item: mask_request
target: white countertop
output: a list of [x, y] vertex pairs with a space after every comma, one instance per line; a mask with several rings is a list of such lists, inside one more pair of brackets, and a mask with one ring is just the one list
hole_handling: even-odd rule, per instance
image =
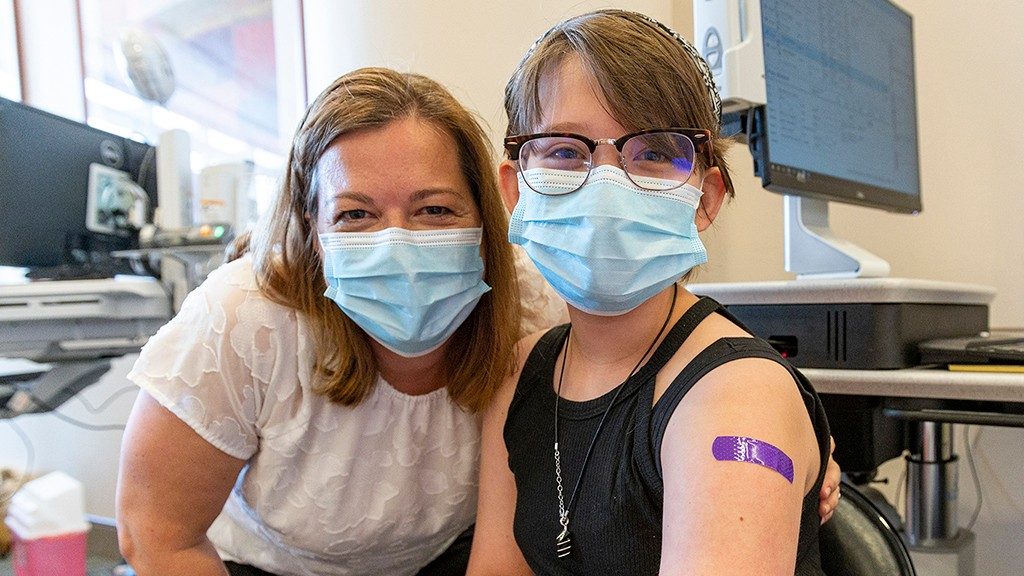
[[805, 374], [819, 393], [893, 397], [1008, 402], [1024, 403], [1024, 373], [972, 372], [949, 371], [943, 368], [915, 368], [895, 370], [841, 370], [835, 369], [801, 368], [801, 372]]

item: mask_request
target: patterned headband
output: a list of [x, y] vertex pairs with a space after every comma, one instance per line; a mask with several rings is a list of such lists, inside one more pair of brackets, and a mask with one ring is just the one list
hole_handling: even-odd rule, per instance
[[[633, 16], [638, 17], [675, 40], [692, 59], [699, 71], [711, 102], [715, 118], [721, 125], [722, 113], [721, 99], [717, 89], [709, 66], [696, 48], [679, 34], [664, 24], [646, 15], [636, 12], [617, 9], [608, 9], [600, 12], [607, 14], [616, 14], [624, 16]], [[554, 26], [537, 38], [520, 62], [520, 67], [527, 61], [542, 41], [555, 30], [561, 27], [562, 22]]]

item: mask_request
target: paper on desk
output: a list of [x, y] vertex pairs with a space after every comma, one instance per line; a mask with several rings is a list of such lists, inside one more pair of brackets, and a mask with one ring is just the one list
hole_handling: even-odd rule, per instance
[[1009, 365], [999, 364], [949, 364], [947, 370], [961, 372], [985, 372], [1008, 373], [1024, 373], [1024, 365], [1016, 364]]
[[39, 363], [23, 358], [8, 358], [0, 357], [0, 379], [37, 375], [47, 372], [53, 367], [49, 364]]

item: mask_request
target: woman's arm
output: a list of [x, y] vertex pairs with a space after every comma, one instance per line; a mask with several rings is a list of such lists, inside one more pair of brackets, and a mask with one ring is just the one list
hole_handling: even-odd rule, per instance
[[504, 442], [503, 431], [507, 414], [525, 358], [539, 338], [538, 334], [523, 340], [518, 348], [519, 365], [515, 374], [506, 380], [501, 389], [484, 414], [481, 445], [480, 476], [476, 525], [467, 574], [471, 576], [487, 576], [494, 575], [511, 576], [532, 574], [514, 538], [513, 525], [516, 503], [516, 489], [514, 477], [508, 466], [508, 453]]
[[227, 570], [205, 533], [221, 510], [245, 461], [229, 456], [209, 443], [186, 424], [143, 391], [139, 395], [128, 422], [122, 445], [116, 502], [118, 536], [121, 553], [140, 576], [159, 575], [225, 575]]
[[822, 524], [830, 520], [838, 504], [841, 495], [840, 490], [841, 474], [841, 470], [838, 464], [833, 457], [835, 446], [834, 438], [830, 437], [830, 449], [825, 476], [823, 482], [819, 495], [819, 514]]
[[[790, 374], [780, 365], [764, 359], [742, 359], [720, 366], [701, 379], [679, 404], [669, 422], [661, 449], [664, 484], [663, 536], [661, 574], [713, 575], [724, 574], [792, 575], [794, 571], [803, 500], [818, 478], [821, 455], [810, 419]], [[758, 464], [717, 459], [711, 447], [720, 435], [751, 438], [774, 445], [792, 461], [792, 476]]]

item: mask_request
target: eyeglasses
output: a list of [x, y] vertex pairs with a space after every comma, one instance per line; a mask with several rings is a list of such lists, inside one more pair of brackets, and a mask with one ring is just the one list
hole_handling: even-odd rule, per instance
[[[574, 133], [542, 133], [507, 137], [503, 142], [510, 159], [516, 162], [528, 186], [540, 194], [551, 195], [572, 193], [584, 185], [593, 166], [593, 154], [599, 144], [613, 145], [619, 153], [620, 165], [634, 185], [646, 190], [668, 190], [680, 187], [686, 182], [692, 173], [697, 154], [705, 154], [708, 167], [714, 164], [710, 130], [681, 128], [646, 129], [628, 134], [616, 139], [591, 139]], [[538, 169], [559, 171], [557, 187], [550, 184], [551, 175]]]

